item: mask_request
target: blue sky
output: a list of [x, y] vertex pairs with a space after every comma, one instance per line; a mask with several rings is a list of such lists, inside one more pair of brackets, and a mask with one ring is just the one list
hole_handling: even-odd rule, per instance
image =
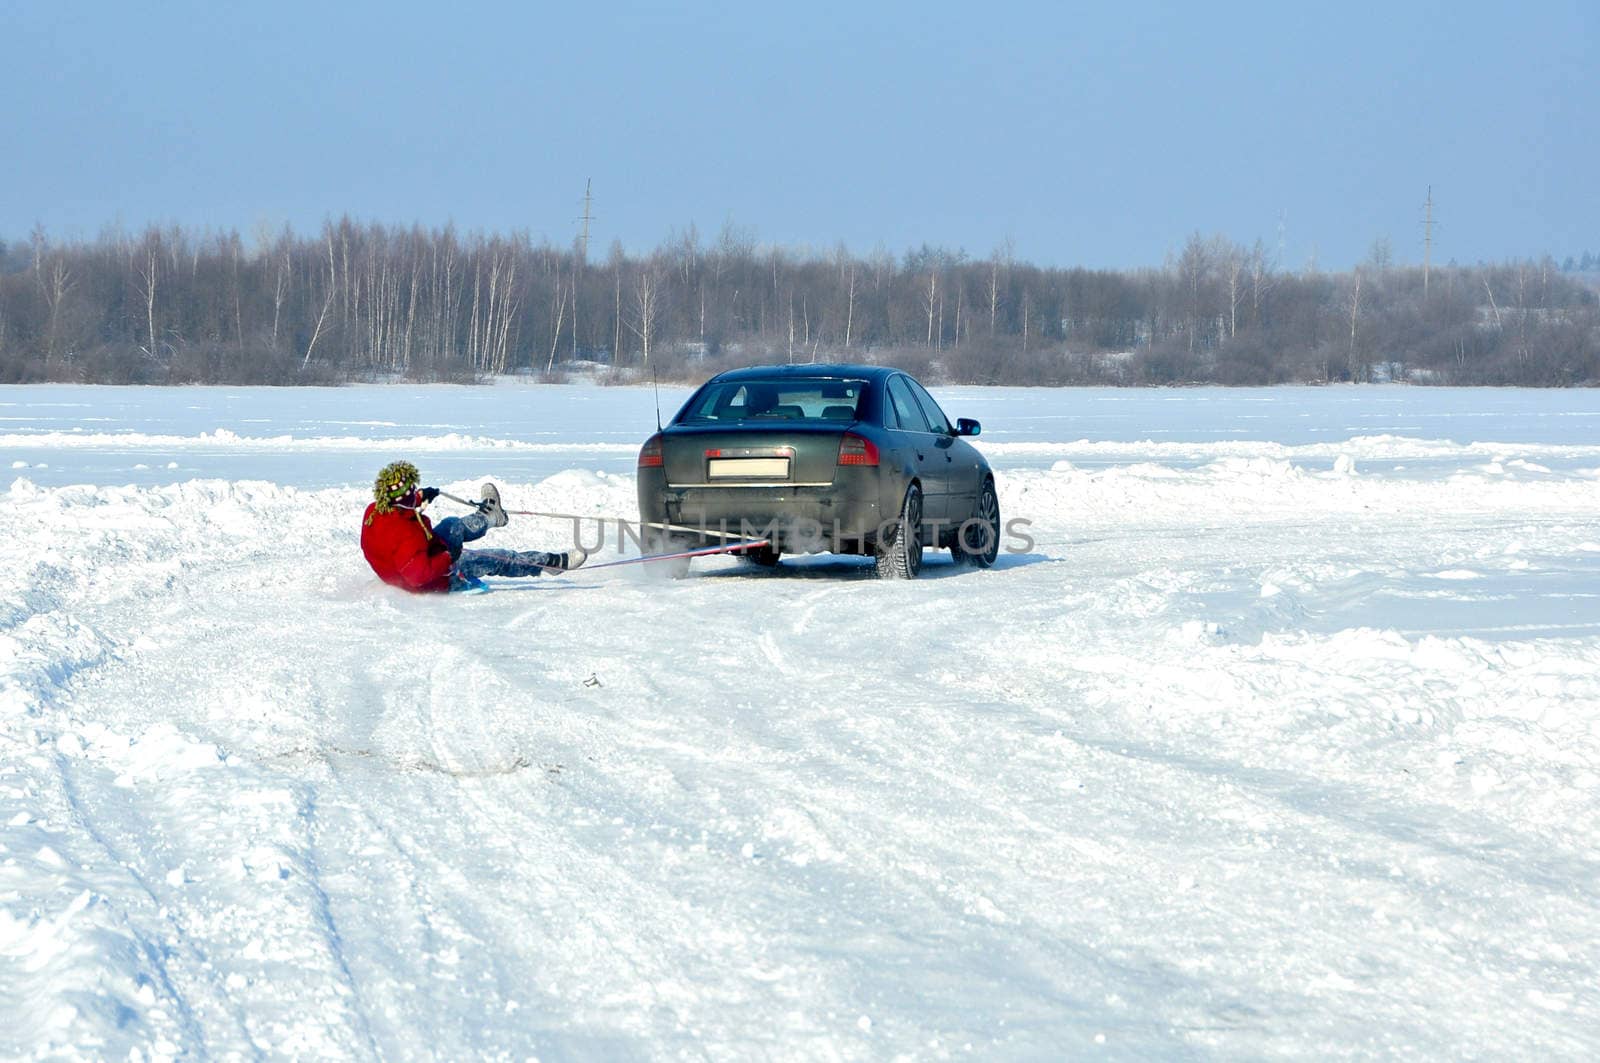
[[328, 216], [530, 233], [564, 243], [574, 236], [586, 178], [594, 179], [594, 246], [645, 250], [693, 222], [707, 241], [730, 221], [769, 244], [899, 252], [926, 242], [984, 256], [1008, 238], [1017, 257], [1048, 265], [1157, 266], [1194, 231], [1265, 243], [1286, 268], [1350, 266], [1386, 237], [1398, 262], [1421, 262], [1423, 200], [1431, 183], [1437, 210], [1436, 262], [1600, 250], [1600, 4], [1143, 4], [993, 3], [853, 4], [375, 4], [65, 3], [0, 1], [0, 238], [23, 239], [37, 222], [54, 235], [92, 237], [109, 223], [135, 229], [153, 221], [254, 231], [263, 223], [313, 231]]

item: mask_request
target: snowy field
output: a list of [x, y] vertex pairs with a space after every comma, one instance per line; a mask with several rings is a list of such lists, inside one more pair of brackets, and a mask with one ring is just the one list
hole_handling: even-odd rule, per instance
[[[939, 389], [948, 414], [981, 418], [1005, 517], [1031, 520], [1032, 547], [974, 573], [933, 554], [919, 582], [878, 583], [860, 559], [805, 558], [768, 573], [716, 558], [675, 582], [632, 567], [496, 583], [490, 595], [410, 597], [376, 583], [357, 551], [358, 518], [377, 466], [403, 456], [456, 494], [496, 479], [510, 507], [633, 517], [633, 456], [656, 420], [651, 390], [506, 385], [486, 388], [223, 389], [0, 388], [0, 471], [8, 470], [0, 611], [0, 1055], [631, 1059], [1432, 1057], [1594, 1059], [1600, 1039], [1600, 392], [1456, 391], [1377, 387], [1230, 391]], [[491, 544], [557, 548], [572, 534], [561, 522], [516, 518]]]

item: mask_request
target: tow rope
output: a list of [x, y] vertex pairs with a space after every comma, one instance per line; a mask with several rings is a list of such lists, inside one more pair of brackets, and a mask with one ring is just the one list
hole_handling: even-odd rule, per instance
[[[770, 539], [744, 539], [734, 534], [665, 523], [651, 522], [638, 522], [640, 526], [731, 539], [742, 539], [733, 543], [628, 558], [584, 566], [584, 570], [589, 571], [648, 562], [683, 559], [752, 550], [770, 546]], [[601, 522], [614, 521], [620, 524], [629, 523], [622, 518], [592, 515], [583, 515], [538, 511], [505, 509], [506, 514], [575, 521], [594, 520]], [[438, 495], [474, 509], [480, 504], [440, 490]], [[550, 566], [540, 566], [556, 571], [568, 571]]]
[[[504, 508], [508, 515], [526, 516], [574, 521], [597, 521], [601, 523], [635, 524], [641, 527], [667, 530], [727, 539], [743, 539], [739, 534], [667, 523], [632, 521], [625, 518], [602, 515], [585, 515]], [[479, 506], [480, 502], [468, 500], [440, 490], [439, 496], [475, 509]]]

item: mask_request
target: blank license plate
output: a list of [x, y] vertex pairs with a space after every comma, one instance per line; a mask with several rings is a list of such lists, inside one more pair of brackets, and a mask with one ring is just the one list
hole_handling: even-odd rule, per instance
[[712, 479], [788, 479], [790, 458], [785, 457], [764, 458], [733, 458], [709, 459], [708, 476]]

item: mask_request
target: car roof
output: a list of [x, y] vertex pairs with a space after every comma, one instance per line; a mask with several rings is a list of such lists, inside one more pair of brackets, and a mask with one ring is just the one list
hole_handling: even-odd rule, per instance
[[768, 379], [789, 377], [802, 378], [846, 378], [879, 381], [895, 372], [892, 368], [877, 366], [849, 364], [784, 364], [765, 366], [754, 366], [726, 371], [712, 378], [717, 381], [735, 381], [751, 379]]

